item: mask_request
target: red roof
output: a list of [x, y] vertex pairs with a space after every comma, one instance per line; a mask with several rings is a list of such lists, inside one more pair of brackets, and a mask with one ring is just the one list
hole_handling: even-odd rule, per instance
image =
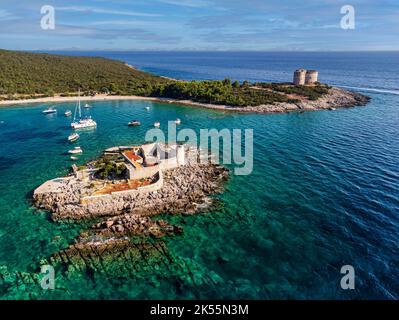
[[127, 151], [124, 153], [126, 157], [133, 161], [136, 161], [142, 159], [141, 157], [133, 153], [135, 152], [132, 151]]

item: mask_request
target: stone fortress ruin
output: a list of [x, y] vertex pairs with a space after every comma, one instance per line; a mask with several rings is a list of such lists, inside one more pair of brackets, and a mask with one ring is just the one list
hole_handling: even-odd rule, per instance
[[91, 185], [85, 192], [80, 192], [80, 201], [96, 200], [118, 195], [146, 193], [156, 191], [161, 189], [164, 183], [163, 175], [164, 171], [174, 169], [197, 161], [198, 153], [197, 149], [184, 144], [180, 145], [171, 145], [160, 143], [151, 143], [138, 146], [119, 146], [106, 149], [103, 153], [103, 159], [107, 159], [108, 163], [112, 163], [116, 169], [122, 165], [127, 170], [124, 178], [115, 180], [103, 179], [96, 177], [96, 173], [101, 169], [96, 165], [96, 160], [79, 169], [76, 165], [72, 165], [73, 174], [63, 178], [54, 179], [46, 182], [34, 191], [34, 196], [47, 193], [61, 193], [67, 190], [69, 186], [74, 184], [79, 185]]
[[293, 81], [294, 85], [313, 85], [318, 82], [318, 71], [314, 70], [297, 69], [294, 73]]
[[[228, 170], [211, 162], [212, 158], [210, 154], [203, 154], [199, 148], [185, 144], [166, 144], [157, 142], [136, 146], [120, 146], [106, 149], [101, 157], [82, 166], [73, 165], [73, 172], [67, 176], [50, 180], [41, 185], [34, 191], [33, 198], [37, 207], [51, 212], [52, 220], [67, 219], [78, 219], [131, 214], [152, 215], [165, 212], [194, 213], [212, 205], [214, 201], [209, 196], [222, 190], [224, 182], [227, 178]], [[201, 159], [208, 159], [207, 163], [202, 163]]]

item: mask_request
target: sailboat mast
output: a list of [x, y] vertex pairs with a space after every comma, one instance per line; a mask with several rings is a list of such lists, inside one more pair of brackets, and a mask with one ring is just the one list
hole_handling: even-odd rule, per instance
[[82, 118], [81, 113], [81, 107], [80, 94], [80, 90], [79, 88], [78, 95], [78, 102], [79, 116], [80, 120]]

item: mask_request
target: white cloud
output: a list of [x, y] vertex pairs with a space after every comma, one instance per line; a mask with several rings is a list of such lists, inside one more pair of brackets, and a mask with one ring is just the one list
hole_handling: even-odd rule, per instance
[[167, 4], [169, 4], [179, 6], [191, 7], [195, 8], [206, 7], [210, 4], [208, 2], [200, 0], [160, 0], [158, 1]]
[[107, 14], [114, 15], [134, 16], [149, 17], [158, 17], [162, 15], [158, 14], [155, 14], [147, 13], [132, 11], [127, 11], [113, 10], [94, 7], [76, 6], [66, 6], [62, 7], [56, 7], [57, 10], [64, 11], [91, 13]]
[[0, 21], [7, 21], [17, 19], [17, 17], [9, 12], [5, 10], [1, 9], [0, 10]]

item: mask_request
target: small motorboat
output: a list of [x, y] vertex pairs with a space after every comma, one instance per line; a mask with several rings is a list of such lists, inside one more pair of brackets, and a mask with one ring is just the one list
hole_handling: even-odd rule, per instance
[[175, 121], [175, 124], [181, 124], [181, 121], [178, 117]]
[[73, 149], [68, 151], [68, 153], [73, 154], [79, 154], [83, 153], [83, 149], [82, 151], [81, 147], [76, 147]]
[[160, 122], [155, 122], [154, 125], [154, 127], [160, 127]]
[[74, 156], [71, 156], [70, 159], [76, 161], [74, 160], [78, 160], [78, 157]]
[[42, 113], [47, 114], [55, 113], [58, 111], [53, 107], [49, 107], [49, 108], [42, 111]]
[[70, 110], [68, 110], [64, 113], [66, 117], [68, 117], [72, 115], [72, 111]]
[[150, 110], [150, 107], [148, 106], [144, 108], [147, 110]]
[[130, 122], [129, 121], [128, 126], [140, 126], [141, 125], [140, 121], [135, 120]]
[[88, 109], [92, 108], [92, 106], [86, 103], [83, 108]]
[[78, 133], [73, 133], [68, 136], [68, 140], [69, 142], [73, 142], [79, 139], [79, 137], [80, 137]]

